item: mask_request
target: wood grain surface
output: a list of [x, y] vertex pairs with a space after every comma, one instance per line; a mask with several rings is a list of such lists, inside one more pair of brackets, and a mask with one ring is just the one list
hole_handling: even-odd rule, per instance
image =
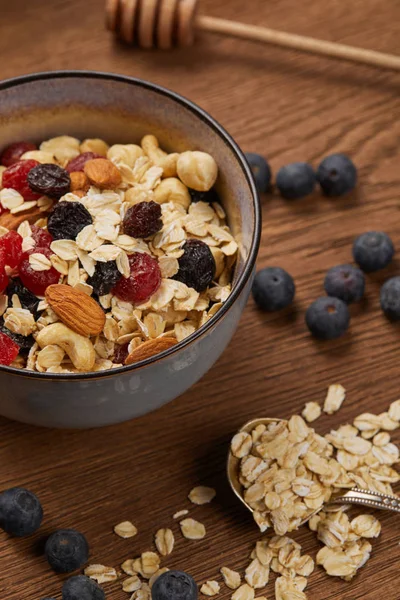
[[[399, 74], [209, 35], [201, 37], [194, 49], [167, 53], [139, 52], [114, 42], [103, 28], [103, 0], [1, 1], [0, 40], [0, 76], [4, 78], [40, 70], [74, 68], [113, 71], [149, 79], [183, 93], [206, 109], [228, 129], [244, 149], [266, 154], [274, 170], [287, 162], [306, 159], [316, 165], [326, 153], [348, 151], [359, 168], [360, 184], [354, 196], [332, 201], [317, 195], [304, 201], [286, 202], [275, 195], [262, 197], [264, 225], [258, 266], [279, 265], [292, 272], [297, 284], [296, 306], [287, 314], [261, 315], [250, 301], [233, 341], [216, 366], [192, 390], [157, 412], [123, 425], [88, 432], [48, 431], [0, 419], [0, 488], [23, 485], [37, 492], [43, 503], [46, 517], [39, 534], [21, 541], [0, 534], [0, 600], [38, 600], [52, 595], [59, 600], [62, 577], [52, 574], [42, 555], [43, 538], [56, 527], [75, 527], [86, 534], [91, 544], [91, 561], [115, 567], [152, 546], [152, 537], [157, 528], [171, 526], [176, 534], [176, 548], [164, 565], [190, 571], [198, 582], [219, 577], [220, 566], [244, 569], [251, 546], [260, 537], [251, 517], [230, 493], [223, 473], [229, 437], [243, 422], [256, 415], [286, 417], [302, 408], [306, 400], [322, 401], [328, 384], [340, 381], [349, 393], [340, 414], [317, 421], [317, 431], [325, 432], [365, 411], [380, 412], [400, 396], [400, 328], [385, 321], [379, 309], [379, 286], [390, 275], [399, 273], [399, 258], [384, 272], [368, 277], [366, 301], [351, 308], [352, 321], [349, 335], [333, 343], [315, 343], [306, 331], [303, 314], [308, 304], [323, 292], [322, 279], [327, 268], [351, 260], [351, 243], [357, 234], [377, 227], [392, 235], [400, 256]], [[330, 0], [322, 3], [315, 0], [204, 0], [202, 12], [388, 52], [399, 52], [399, 4], [388, 0]], [[386, 600], [399, 599], [400, 518], [382, 513], [383, 534], [373, 545], [372, 558], [351, 584], [327, 577], [318, 567], [311, 577], [308, 592], [310, 600], [374, 600], [383, 593]], [[207, 526], [207, 536], [200, 542], [182, 539], [172, 513], [185, 507]], [[186, 497], [192, 487], [200, 483], [214, 485], [219, 493], [212, 505], [192, 507]], [[129, 518], [139, 527], [138, 537], [124, 541], [111, 532], [114, 524]], [[319, 545], [306, 528], [294, 536], [314, 555]], [[109, 600], [122, 600], [128, 597], [117, 583], [105, 585]], [[272, 581], [264, 591], [269, 600], [274, 597]], [[222, 587], [221, 599], [229, 598], [229, 589]]]

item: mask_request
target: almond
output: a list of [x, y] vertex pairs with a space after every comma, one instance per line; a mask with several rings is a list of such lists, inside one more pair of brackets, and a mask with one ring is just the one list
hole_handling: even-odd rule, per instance
[[105, 324], [105, 315], [103, 311], [96, 301], [86, 294], [69, 286], [62, 284], [57, 284], [47, 287], [45, 295], [50, 306], [64, 324], [74, 331], [82, 335], [87, 337], [101, 333]]
[[90, 186], [89, 180], [85, 173], [80, 171], [70, 173], [70, 181], [71, 179], [70, 191], [73, 192], [80, 190], [84, 192], [88, 190]]
[[114, 189], [121, 183], [122, 179], [121, 175], [118, 169], [110, 160], [103, 158], [96, 159], [93, 159], [86, 162], [84, 167], [84, 171], [91, 183], [101, 189]]
[[147, 359], [168, 349], [175, 345], [177, 342], [176, 338], [170, 337], [166, 337], [162, 338], [158, 338], [149, 340], [145, 342], [132, 351], [125, 360], [125, 364], [128, 365]]
[[16, 230], [23, 221], [27, 221], [32, 224], [36, 222], [39, 218], [43, 217], [44, 213], [40, 211], [40, 209], [36, 207], [26, 212], [19, 213], [14, 215], [9, 212], [6, 212], [0, 215], [0, 226], [5, 227], [10, 230]]

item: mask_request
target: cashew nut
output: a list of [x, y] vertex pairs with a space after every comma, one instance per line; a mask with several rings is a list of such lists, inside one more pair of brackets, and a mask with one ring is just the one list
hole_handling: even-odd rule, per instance
[[178, 159], [177, 168], [178, 175], [181, 180], [186, 186], [195, 190], [204, 192], [210, 190], [215, 183], [218, 173], [218, 167], [213, 157], [206, 153], [198, 151], [188, 151], [181, 154]]
[[91, 371], [95, 362], [95, 352], [94, 347], [91, 341], [81, 335], [76, 333], [63, 324], [58, 322], [49, 325], [43, 328], [36, 337], [36, 341], [41, 348], [54, 344], [62, 348], [69, 357], [76, 369], [80, 371]]
[[159, 147], [159, 143], [157, 139], [154, 135], [147, 135], [142, 138], [141, 145], [144, 152], [155, 165], [163, 169], [163, 178], [171, 177], [175, 177], [177, 173], [177, 162], [180, 155], [176, 153], [168, 154]]
[[84, 140], [81, 144], [79, 149], [81, 153], [90, 152], [96, 153], [104, 157], [107, 157], [107, 153], [110, 146], [103, 140], [98, 138], [92, 138], [94, 139], [89, 138]]
[[168, 177], [170, 178], [163, 179], [154, 191], [154, 198], [157, 203], [162, 204], [169, 202], [174, 202], [181, 205], [186, 209], [190, 206], [191, 200], [188, 188], [178, 179], [174, 177]]
[[115, 144], [108, 149], [107, 154], [107, 158], [116, 164], [117, 166], [122, 163], [127, 165], [132, 169], [137, 159], [144, 155], [142, 148], [140, 146], [132, 144], [128, 144], [124, 145], [120, 144]]

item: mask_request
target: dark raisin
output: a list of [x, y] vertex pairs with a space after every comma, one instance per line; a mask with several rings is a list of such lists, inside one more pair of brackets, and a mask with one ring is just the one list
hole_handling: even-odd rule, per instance
[[38, 313], [37, 308], [39, 303], [39, 299], [29, 290], [24, 286], [19, 278], [10, 279], [10, 280], [6, 290], [6, 293], [9, 299], [8, 306], [12, 307], [12, 297], [15, 293], [17, 295], [21, 304], [22, 308], [29, 310], [37, 319]]
[[203, 192], [199, 191], [189, 188], [189, 192], [191, 197], [191, 201], [194, 203], [201, 201], [207, 203], [220, 202], [220, 198], [214, 187], [208, 191]]
[[96, 265], [94, 275], [88, 278], [87, 283], [92, 286], [96, 295], [100, 296], [108, 294], [121, 278], [121, 274], [118, 269], [115, 261], [110, 261], [106, 262], [97, 262]]
[[215, 275], [216, 266], [214, 258], [207, 244], [199, 240], [189, 239], [183, 244], [184, 254], [178, 260], [179, 266], [179, 270], [174, 279], [180, 281], [200, 292], [204, 291], [211, 283]]
[[21, 354], [25, 354], [29, 352], [30, 349], [33, 345], [35, 341], [32, 335], [26, 336], [21, 335], [10, 331], [4, 324], [3, 318], [0, 321], [0, 333], [6, 334], [9, 338], [19, 346]]
[[153, 201], [148, 202], [144, 201], [134, 205], [127, 210], [123, 222], [123, 229], [124, 233], [135, 238], [146, 238], [156, 233], [161, 229], [163, 224], [161, 218], [161, 206]]
[[113, 360], [114, 365], [115, 364], [124, 364], [126, 359], [129, 354], [129, 349], [128, 351], [129, 343], [126, 343], [122, 345], [117, 345], [115, 348]]
[[30, 188], [35, 192], [45, 195], [49, 197], [58, 199], [69, 192], [71, 182], [69, 172], [55, 164], [40, 164], [29, 171], [27, 179]]
[[75, 240], [79, 232], [85, 227], [92, 224], [92, 217], [85, 207], [79, 202], [70, 202], [62, 201], [57, 204], [48, 219], [48, 230], [55, 240], [66, 239]]

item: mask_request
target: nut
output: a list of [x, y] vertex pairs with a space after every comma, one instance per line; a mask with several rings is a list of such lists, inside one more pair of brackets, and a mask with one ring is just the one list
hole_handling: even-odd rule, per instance
[[163, 169], [163, 177], [167, 178], [170, 177], [175, 177], [177, 173], [177, 163], [179, 155], [178, 153], [168, 154], [159, 147], [159, 143], [157, 139], [154, 135], [147, 135], [142, 138], [141, 145], [144, 152], [155, 165]]
[[133, 144], [128, 144], [124, 145], [120, 144], [115, 144], [108, 149], [107, 154], [107, 158], [113, 162], [118, 165], [122, 163], [126, 165], [131, 168], [133, 167], [137, 159], [144, 156], [144, 152], [140, 146]]
[[70, 187], [70, 191], [76, 193], [76, 191], [81, 191], [85, 192], [90, 188], [90, 183], [88, 178], [85, 173], [80, 171], [70, 173], [70, 178], [71, 182]]
[[74, 331], [82, 335], [87, 337], [101, 333], [105, 325], [106, 319], [104, 312], [95, 300], [90, 297], [86, 294], [66, 285], [60, 284], [50, 285], [46, 290], [45, 295], [46, 299], [50, 306], [63, 322]]
[[0, 215], [0, 226], [5, 227], [10, 230], [16, 230], [22, 222], [27, 221], [32, 224], [36, 222], [42, 215], [41, 209], [34, 207], [29, 212], [25, 212], [21, 214], [13, 214], [6, 212]]
[[90, 371], [94, 365], [96, 356], [93, 344], [89, 339], [71, 330], [64, 324], [57, 322], [46, 326], [37, 334], [36, 341], [41, 348], [54, 344], [60, 346], [70, 358], [75, 368], [80, 371]]
[[177, 177], [169, 177], [162, 180], [160, 184], [156, 188], [154, 192], [154, 198], [157, 203], [162, 204], [169, 202], [173, 202], [182, 206], [186, 209], [190, 206], [191, 200], [188, 189]]
[[213, 157], [206, 153], [198, 151], [188, 151], [181, 154], [178, 159], [177, 168], [178, 175], [182, 182], [188, 187], [197, 191], [207, 191], [212, 188], [216, 181], [218, 173], [218, 167]]
[[118, 168], [109, 160], [104, 158], [100, 158], [87, 161], [84, 167], [84, 171], [91, 183], [101, 189], [115, 189], [120, 185], [122, 178]]
[[79, 149], [81, 153], [90, 152], [96, 153], [102, 156], [107, 157], [107, 152], [109, 148], [108, 144], [104, 141], [98, 138], [91, 139], [85, 139], [80, 145]]
[[128, 365], [144, 360], [162, 352], [174, 346], [177, 342], [176, 338], [168, 337], [160, 338], [149, 340], [145, 342], [133, 350], [128, 356], [125, 361], [125, 365]]

